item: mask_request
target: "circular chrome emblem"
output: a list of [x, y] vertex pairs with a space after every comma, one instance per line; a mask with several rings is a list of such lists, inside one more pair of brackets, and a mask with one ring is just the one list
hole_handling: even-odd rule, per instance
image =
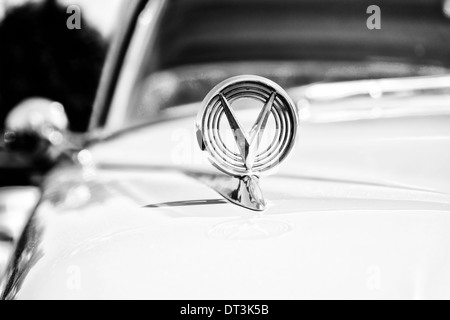
[[[198, 137], [202, 150], [207, 151], [212, 164], [223, 172], [233, 176], [241, 177], [248, 176], [258, 176], [267, 173], [286, 159], [293, 147], [297, 136], [298, 119], [297, 110], [293, 102], [285, 91], [277, 84], [267, 79], [256, 76], [239, 76], [225, 81], [213, 89], [204, 100], [197, 121]], [[252, 127], [244, 128], [242, 120], [248, 121], [247, 117], [237, 118], [237, 105], [242, 108], [240, 100], [244, 102], [251, 100], [261, 105], [261, 109], [257, 118], [251, 120]], [[271, 127], [268, 131], [269, 123]]]

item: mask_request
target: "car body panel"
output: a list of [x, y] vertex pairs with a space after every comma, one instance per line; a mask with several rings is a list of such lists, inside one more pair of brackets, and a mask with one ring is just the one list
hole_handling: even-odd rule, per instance
[[[450, 132], [448, 116], [435, 116], [301, 125], [298, 144], [293, 155], [276, 175], [262, 179], [261, 186], [270, 207], [262, 216], [226, 202], [207, 184], [208, 178], [222, 175], [198, 157], [193, 127], [194, 119], [189, 117], [141, 128], [89, 148], [95, 168], [69, 165], [56, 170], [48, 177], [43, 200], [27, 231], [27, 238], [23, 258], [15, 265], [17, 277], [12, 277], [5, 293], [7, 298], [28, 299], [132, 298], [165, 299], [297, 299], [303, 298], [410, 299], [450, 298], [450, 257], [448, 253], [450, 218], [450, 183], [446, 178], [450, 170], [448, 155]], [[194, 157], [182, 147], [192, 144]]]

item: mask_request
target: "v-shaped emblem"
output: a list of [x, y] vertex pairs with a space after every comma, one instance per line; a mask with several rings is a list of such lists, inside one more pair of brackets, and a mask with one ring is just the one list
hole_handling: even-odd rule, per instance
[[273, 92], [261, 112], [249, 135], [247, 135], [245, 130], [238, 120], [234, 111], [231, 107], [228, 101], [223, 94], [220, 95], [223, 107], [227, 118], [234, 135], [238, 148], [247, 169], [251, 170], [255, 162], [268, 120], [277, 94]]

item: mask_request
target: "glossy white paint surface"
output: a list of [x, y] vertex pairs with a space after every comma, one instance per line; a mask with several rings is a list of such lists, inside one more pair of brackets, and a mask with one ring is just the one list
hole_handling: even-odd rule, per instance
[[[450, 298], [450, 134], [449, 117], [429, 117], [366, 121], [329, 124], [302, 124], [295, 154], [277, 175], [262, 180], [262, 188], [271, 206], [263, 217], [221, 201], [213, 190], [177, 170], [197, 170], [214, 173], [209, 164], [202, 164], [194, 141], [193, 119], [180, 120], [145, 128], [92, 148], [91, 152], [99, 169], [84, 182], [80, 172], [72, 169], [55, 173], [47, 196], [49, 200], [41, 206], [37, 216], [43, 229], [39, 250], [43, 255], [30, 271], [17, 295], [19, 299], [103, 298], [200, 299], [289, 299], [294, 298], [417, 299]], [[198, 201], [212, 200], [210, 204], [199, 205]]]

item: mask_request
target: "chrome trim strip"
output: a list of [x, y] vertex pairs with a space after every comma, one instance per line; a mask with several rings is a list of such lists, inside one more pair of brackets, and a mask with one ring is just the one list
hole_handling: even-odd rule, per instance
[[[450, 75], [443, 76], [419, 77], [371, 80], [366, 80], [342, 82], [318, 84], [311, 85], [304, 89], [305, 98], [312, 100], [319, 101], [343, 99], [349, 98], [360, 95], [368, 95], [372, 98], [380, 98], [389, 94], [406, 93], [413, 94], [433, 90], [450, 90]], [[295, 93], [291, 91], [290, 93]]]
[[123, 127], [128, 110], [126, 106], [130, 103], [133, 92], [141, 75], [147, 49], [155, 40], [155, 29], [158, 25], [161, 14], [166, 6], [167, 0], [154, 0], [149, 2], [143, 11], [139, 16], [135, 32], [131, 41], [122, 69], [114, 96], [111, 105], [105, 127], [105, 132], [110, 132]]
[[432, 116], [450, 114], [450, 107], [448, 103], [450, 96], [450, 75], [436, 76], [354, 81], [316, 84], [289, 90], [289, 94], [296, 99], [301, 121], [324, 123], [325, 122], [356, 121], [361, 120], [405, 117]]
[[123, 61], [128, 48], [128, 43], [134, 31], [136, 16], [142, 3], [147, 0], [137, 0], [130, 2], [123, 2], [120, 12], [121, 23], [117, 26], [117, 30], [113, 35], [104, 66], [93, 108], [89, 128], [89, 132], [94, 133], [92, 132], [104, 125], [105, 118], [109, 110], [109, 105], [116, 86]]

